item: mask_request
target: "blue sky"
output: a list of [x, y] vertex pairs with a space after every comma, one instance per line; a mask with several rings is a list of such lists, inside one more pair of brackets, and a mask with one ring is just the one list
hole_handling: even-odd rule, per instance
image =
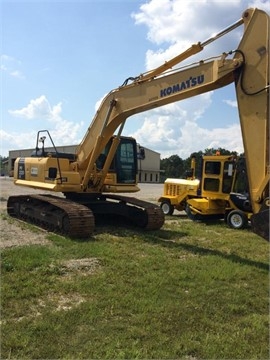
[[[68, 145], [80, 143], [93, 117], [99, 102], [108, 92], [122, 84], [125, 79], [155, 68], [184, 50], [194, 43], [208, 39], [213, 34], [232, 24], [240, 18], [244, 10], [250, 7], [257, 7], [270, 12], [270, 2], [265, 0], [248, 1], [244, 0], [122, 0], [26, 1], [0, 0], [1, 24], [1, 156], [7, 156], [9, 150], [35, 147], [37, 130], [45, 129], [49, 130], [56, 145]], [[218, 146], [239, 152], [243, 151], [234, 88], [232, 84], [225, 88], [131, 117], [126, 123], [124, 135], [134, 136], [141, 145], [160, 153], [162, 158], [175, 154], [185, 158], [192, 152]], [[241, 36], [242, 29], [240, 28], [206, 48], [197, 59], [202, 59], [234, 49], [237, 45]], [[189, 61], [196, 61], [196, 57]]]

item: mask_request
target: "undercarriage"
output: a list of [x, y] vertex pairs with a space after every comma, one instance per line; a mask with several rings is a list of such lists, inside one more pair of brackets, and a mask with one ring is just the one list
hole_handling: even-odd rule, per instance
[[[71, 194], [67, 193], [65, 198], [49, 195], [28, 195], [10, 196], [8, 200], [7, 209], [9, 215], [13, 217], [18, 218], [28, 223], [34, 224], [49, 231], [62, 234], [74, 238], [86, 238], [91, 237], [95, 228], [95, 218], [101, 219], [106, 226], [106, 220], [112, 217], [146, 230], [158, 230], [164, 225], [164, 215], [161, 209], [157, 205], [131, 197], [120, 196], [116, 195], [92, 194]], [[118, 222], [113, 222], [117, 226]]]

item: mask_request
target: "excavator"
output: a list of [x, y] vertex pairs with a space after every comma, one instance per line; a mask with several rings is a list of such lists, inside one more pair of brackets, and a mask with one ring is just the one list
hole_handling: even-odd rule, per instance
[[[194, 44], [185, 51], [158, 67], [135, 77], [128, 77], [122, 85], [108, 93], [103, 100], [75, 154], [64, 154], [57, 151], [48, 130], [42, 130], [38, 132], [34, 153], [29, 157], [16, 158], [14, 169], [14, 184], [43, 190], [42, 194], [10, 196], [7, 203], [7, 210], [9, 215], [71, 237], [89, 238], [95, 229], [95, 219], [119, 215], [127, 224], [131, 221], [135, 225], [147, 230], [158, 230], [164, 225], [164, 214], [158, 205], [125, 195], [139, 190], [137, 183], [137, 149], [135, 139], [122, 136], [126, 119], [133, 115], [224, 87], [232, 83], [235, 84], [243, 143], [246, 161], [250, 195], [250, 201], [253, 215], [251, 221], [253, 232], [268, 240], [269, 236], [269, 51], [269, 14], [257, 8], [250, 8], [244, 11], [240, 19], [208, 40]], [[228, 51], [218, 56], [178, 68], [178, 64], [203, 50], [209, 44], [243, 25], [243, 33], [237, 49]], [[44, 144], [47, 135], [52, 142], [54, 151], [46, 151]]]

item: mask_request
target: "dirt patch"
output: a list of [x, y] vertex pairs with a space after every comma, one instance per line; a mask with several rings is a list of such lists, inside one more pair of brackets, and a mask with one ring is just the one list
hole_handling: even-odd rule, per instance
[[[20, 322], [26, 319], [34, 319], [37, 317], [42, 316], [49, 308], [53, 312], [68, 311], [79, 306], [79, 305], [87, 300], [79, 294], [75, 293], [69, 293], [68, 295], [58, 294], [50, 294], [46, 296], [46, 298], [37, 299], [35, 303], [30, 306], [29, 309], [23, 316], [11, 318], [11, 321]], [[1, 325], [4, 325], [8, 322], [3, 318], [0, 322]]]
[[3, 197], [0, 202], [0, 231], [1, 229], [0, 238], [0, 249], [8, 248], [18, 246], [35, 245], [33, 244], [48, 245], [52, 243], [47, 239], [48, 233], [38, 228], [32, 229], [28, 228], [28, 225], [19, 220], [10, 218], [7, 214], [6, 208], [7, 204]]
[[47, 245], [51, 243], [47, 238], [48, 233], [39, 228], [35, 228], [31, 229], [28, 225], [19, 220], [11, 218], [7, 214], [7, 200], [9, 196], [14, 195], [34, 193], [38, 193], [38, 191], [34, 189], [26, 188], [19, 186], [15, 186], [13, 183], [13, 178], [1, 177], [0, 180], [0, 229], [1, 230], [0, 237], [0, 249], [13, 247], [16, 246], [23, 246], [37, 244], [43, 245]]
[[95, 273], [100, 267], [100, 263], [98, 259], [96, 258], [84, 258], [82, 259], [71, 259], [61, 263], [61, 272], [66, 276], [78, 273], [81, 275], [87, 275]]
[[30, 229], [25, 228], [23, 224], [21, 224], [19, 220], [14, 220], [14, 222], [6, 220], [1, 216], [0, 221], [1, 234], [0, 249], [7, 248], [17, 246], [21, 246], [32, 245], [36, 244], [47, 245], [51, 243], [47, 238], [47, 233], [39, 232], [34, 232]]

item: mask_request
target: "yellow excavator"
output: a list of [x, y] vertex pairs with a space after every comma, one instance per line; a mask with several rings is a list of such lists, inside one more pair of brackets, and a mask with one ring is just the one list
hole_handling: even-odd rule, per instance
[[[269, 235], [269, 58], [269, 14], [259, 9], [251, 8], [246, 10], [238, 21], [208, 40], [193, 45], [182, 53], [153, 70], [135, 77], [130, 77], [119, 87], [112, 91], [104, 98], [75, 154], [65, 154], [58, 152], [47, 130], [39, 130], [35, 150], [31, 157], [21, 157], [15, 160], [14, 179], [15, 184], [64, 194], [64, 196], [46, 195], [32, 195], [10, 196], [7, 205], [8, 214], [17, 217], [54, 231], [63, 233], [72, 237], [89, 237], [94, 230], [95, 218], [99, 216], [105, 218], [110, 215], [118, 215], [140, 227], [151, 230], [160, 229], [164, 223], [164, 214], [158, 205], [116, 193], [128, 193], [138, 191], [137, 180], [137, 151], [135, 139], [121, 136], [126, 119], [132, 115], [185, 99], [235, 83], [244, 150], [246, 159], [251, 205], [253, 214], [251, 221], [254, 232], [267, 239]], [[198, 63], [176, 69], [176, 65], [204, 49], [207, 45], [243, 24], [243, 34], [237, 49]], [[50, 138], [55, 151], [47, 152], [44, 144], [46, 136]]]

